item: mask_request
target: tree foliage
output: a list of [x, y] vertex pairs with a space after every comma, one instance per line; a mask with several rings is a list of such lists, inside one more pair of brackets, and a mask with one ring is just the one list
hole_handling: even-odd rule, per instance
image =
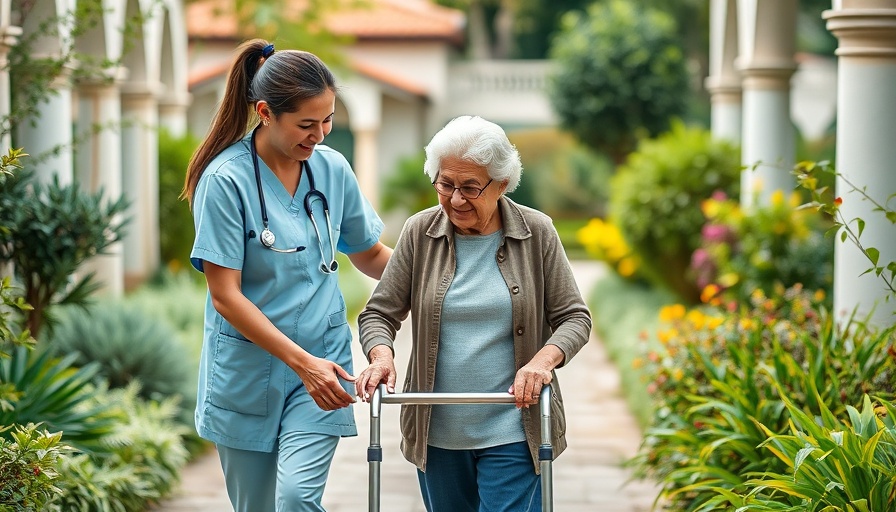
[[669, 129], [671, 119], [684, 113], [690, 91], [686, 63], [676, 32], [675, 21], [665, 13], [653, 9], [641, 10], [625, 0], [611, 0], [605, 3], [595, 3], [583, 14], [572, 12], [564, 16], [562, 31], [550, 51], [558, 66], [548, 83], [550, 99], [562, 123], [587, 145], [611, 155], [616, 162], [621, 162], [642, 136], [655, 136]]

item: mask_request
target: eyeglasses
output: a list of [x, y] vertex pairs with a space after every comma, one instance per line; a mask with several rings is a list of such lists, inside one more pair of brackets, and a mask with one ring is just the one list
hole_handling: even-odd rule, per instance
[[466, 199], [475, 199], [479, 197], [486, 187], [487, 188], [493, 180], [491, 178], [488, 183], [482, 188], [467, 185], [459, 187], [455, 187], [455, 186], [446, 182], [438, 181], [433, 183], [433, 186], [440, 195], [447, 197], [453, 196], [455, 190], [459, 190], [462, 197]]

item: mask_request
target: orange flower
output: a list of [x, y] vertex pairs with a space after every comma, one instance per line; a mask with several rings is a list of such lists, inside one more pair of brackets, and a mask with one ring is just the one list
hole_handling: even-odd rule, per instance
[[709, 303], [711, 299], [717, 296], [720, 291], [720, 287], [715, 284], [708, 284], [703, 290], [700, 297], [702, 302]]
[[843, 201], [842, 197], [838, 197], [834, 199], [834, 205], [838, 207], [841, 205], [842, 205]]

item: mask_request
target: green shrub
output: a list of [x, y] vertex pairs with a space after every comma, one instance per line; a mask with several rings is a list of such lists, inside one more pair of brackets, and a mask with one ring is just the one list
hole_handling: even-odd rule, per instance
[[839, 419], [819, 400], [820, 409], [808, 414], [790, 400], [783, 398], [791, 418], [789, 433], [779, 434], [764, 428], [769, 438], [760, 446], [771, 452], [789, 469], [786, 473], [765, 472], [755, 474], [744, 484], [748, 492], [724, 492], [707, 504], [715, 507], [732, 506], [745, 511], [798, 510], [822, 510], [831, 512], [895, 510], [896, 503], [896, 403], [883, 399], [878, 411], [865, 394], [861, 412], [851, 406], [846, 406], [849, 422]]
[[179, 199], [184, 183], [188, 163], [199, 142], [195, 137], [189, 134], [182, 137], [174, 137], [164, 129], [159, 132], [159, 225], [165, 227], [159, 231], [159, 237], [161, 261], [175, 271], [184, 268], [190, 268], [189, 257], [195, 235], [193, 220], [188, 204]]
[[713, 140], [709, 132], [699, 128], [688, 128], [676, 122], [671, 131], [653, 140], [644, 140], [611, 180], [610, 219], [619, 229], [640, 260], [643, 275], [654, 284], [668, 288], [686, 302], [695, 303], [699, 296], [699, 290], [687, 273], [693, 252], [700, 246], [700, 227], [704, 223], [699, 203], [717, 191], [736, 196], [739, 188], [740, 167], [738, 151], [727, 143]]
[[192, 359], [182, 345], [172, 327], [130, 305], [117, 301], [106, 300], [98, 303], [85, 312], [69, 308], [62, 311], [49, 347], [55, 354], [73, 354], [75, 363], [81, 366], [93, 361], [100, 366], [95, 378], [109, 383], [111, 388], [123, 388], [136, 381], [140, 382], [142, 396], [149, 399], [162, 399], [173, 396], [183, 397], [185, 408], [191, 409], [195, 404], [195, 373], [191, 364]]
[[61, 185], [56, 178], [49, 185], [35, 182], [33, 173], [23, 170], [0, 182], [0, 217], [9, 231], [0, 231], [0, 262], [12, 263], [16, 274], [23, 287], [25, 300], [33, 309], [28, 312], [27, 325], [33, 336], [39, 338], [40, 328], [50, 319], [51, 307], [67, 304], [83, 306], [87, 304], [90, 296], [99, 286], [92, 273], [79, 277], [72, 283], [73, 276], [84, 261], [103, 252], [123, 236], [127, 203], [123, 197], [112, 201], [105, 200], [102, 191], [95, 194], [84, 193], [77, 184]]
[[64, 493], [52, 503], [61, 512], [76, 510], [103, 511], [132, 511], [145, 510], [148, 504], [161, 498], [170, 492], [178, 480], [179, 472], [187, 462], [188, 454], [181, 441], [187, 430], [174, 420], [179, 410], [176, 399], [169, 399], [159, 402], [142, 400], [137, 383], [111, 391], [103, 389], [94, 396], [93, 405], [113, 410], [117, 421], [114, 430], [102, 440], [102, 450], [89, 454], [82, 454], [66, 459], [59, 470], [63, 477], [57, 483]]
[[551, 59], [556, 62], [556, 72], [549, 80], [549, 98], [562, 124], [588, 146], [612, 156], [613, 162], [621, 162], [640, 137], [655, 136], [668, 129], [670, 119], [684, 115], [690, 90], [686, 60], [676, 33], [676, 21], [661, 10], [622, 0], [592, 2], [585, 12], [572, 11], [563, 16], [561, 29], [551, 48]]
[[411, 215], [417, 212], [437, 204], [437, 197], [434, 189], [423, 169], [426, 154], [422, 151], [417, 154], [403, 158], [398, 162], [397, 167], [388, 178], [382, 191], [382, 208], [384, 212], [395, 211], [400, 211], [407, 215]]
[[25, 426], [16, 426], [8, 439], [0, 438], [0, 512], [12, 512], [36, 510], [42, 510], [45, 504], [61, 494], [62, 490], [55, 485], [60, 476], [57, 468], [69, 447], [61, 443], [61, 432], [51, 433], [46, 430], [40, 431], [35, 423]]
[[716, 308], [685, 310], [684, 306], [669, 306], [660, 312], [669, 325], [658, 334], [662, 348], [647, 356], [644, 365], [652, 378], [648, 390], [655, 399], [654, 421], [633, 464], [641, 473], [655, 479], [662, 486], [662, 495], [676, 511], [712, 510], [707, 504], [719, 494], [719, 489], [736, 492], [743, 489], [750, 474], [767, 472], [783, 474], [788, 467], [771, 452], [760, 447], [770, 433], [784, 434], [793, 415], [787, 414], [786, 400], [809, 412], [829, 408], [835, 416], [846, 414], [846, 406], [859, 404], [866, 393], [892, 397], [896, 383], [896, 361], [893, 357], [894, 328], [878, 331], [855, 319], [836, 325], [833, 316], [818, 305], [817, 299], [795, 287], [768, 299], [757, 291], [749, 308], [730, 313]]
[[544, 212], [555, 219], [574, 218], [582, 219], [605, 214], [608, 197], [609, 181], [613, 168], [611, 160], [576, 141], [572, 136], [554, 129], [535, 129], [510, 132], [508, 136], [519, 152], [524, 166], [520, 187], [508, 196], [516, 201]]
[[832, 239], [824, 236], [824, 232], [831, 227], [831, 223], [814, 210], [797, 208], [802, 202], [800, 195], [794, 192], [786, 202], [782, 191], [772, 194], [770, 204], [744, 211], [735, 200], [725, 198], [718, 194], [702, 202], [702, 209], [707, 221], [701, 231], [701, 245], [692, 256], [691, 266], [697, 286], [702, 290], [712, 284], [717, 286], [722, 297], [744, 304], [757, 288], [767, 295], [773, 294], [777, 286], [788, 288], [800, 283], [805, 289], [820, 290], [828, 297], [832, 297], [834, 248]]

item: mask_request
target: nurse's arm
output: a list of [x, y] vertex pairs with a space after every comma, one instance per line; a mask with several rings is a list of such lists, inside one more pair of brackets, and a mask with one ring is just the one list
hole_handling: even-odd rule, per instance
[[298, 374], [312, 398], [323, 410], [333, 410], [350, 405], [355, 400], [340, 384], [338, 377], [352, 382], [355, 378], [338, 365], [328, 360], [316, 357], [306, 351], [283, 334], [241, 291], [241, 271], [220, 266], [204, 261], [203, 267], [213, 305], [220, 315], [245, 337], [284, 362]]
[[356, 268], [368, 276], [377, 280], [381, 278], [385, 266], [392, 254], [392, 249], [379, 241], [368, 250], [348, 255], [349, 259]]

